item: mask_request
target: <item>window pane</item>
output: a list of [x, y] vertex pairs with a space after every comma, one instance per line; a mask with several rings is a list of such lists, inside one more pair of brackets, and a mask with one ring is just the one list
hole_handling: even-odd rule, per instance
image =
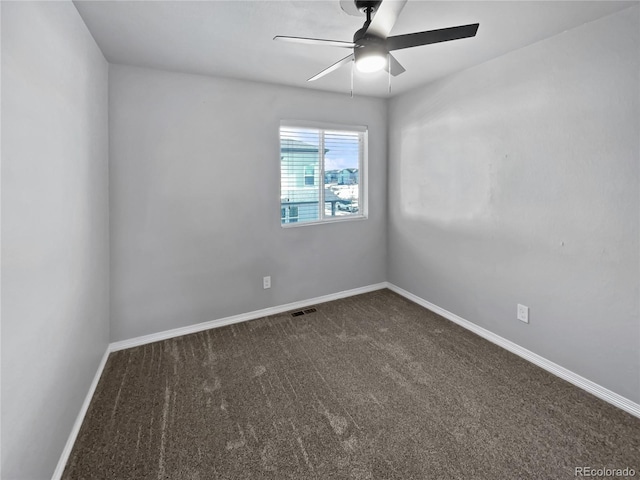
[[320, 217], [319, 213], [319, 188], [314, 176], [319, 170], [320, 131], [312, 129], [281, 127], [280, 132], [281, 156], [281, 209], [285, 210], [285, 214], [281, 220], [283, 224], [288, 223], [318, 221]]
[[325, 175], [325, 215], [338, 217], [360, 215], [360, 170], [361, 144], [362, 134], [358, 132], [332, 131], [325, 131], [324, 138], [325, 153], [324, 157]]
[[315, 169], [313, 165], [308, 165], [304, 167], [305, 169], [305, 185], [310, 186], [316, 185], [315, 184], [314, 173]]

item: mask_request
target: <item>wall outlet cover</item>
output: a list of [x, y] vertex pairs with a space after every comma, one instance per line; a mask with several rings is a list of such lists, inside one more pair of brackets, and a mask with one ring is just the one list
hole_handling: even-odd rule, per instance
[[529, 308], [526, 306], [519, 304], [517, 306], [517, 316], [518, 320], [521, 320], [522, 322], [529, 323]]

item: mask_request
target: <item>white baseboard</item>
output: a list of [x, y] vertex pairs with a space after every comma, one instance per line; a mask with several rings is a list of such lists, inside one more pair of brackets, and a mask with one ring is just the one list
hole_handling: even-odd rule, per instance
[[377, 290], [387, 288], [387, 282], [375, 284], [300, 301], [259, 310], [196, 324], [116, 342], [110, 344], [110, 351], [116, 351], [198, 332], [210, 329], [243, 322], [302, 308], [312, 305], [331, 301]]
[[640, 418], [640, 405], [555, 363], [477, 325], [423, 299], [391, 283], [387, 283], [387, 288], [439, 315], [455, 323], [489, 341], [515, 354], [599, 398], [635, 416]]
[[76, 419], [55, 470], [52, 477], [52, 480], [59, 480], [62, 476], [68, 460], [90, 404], [99, 381], [107, 361], [110, 351], [108, 346], [102, 358], [84, 401]]

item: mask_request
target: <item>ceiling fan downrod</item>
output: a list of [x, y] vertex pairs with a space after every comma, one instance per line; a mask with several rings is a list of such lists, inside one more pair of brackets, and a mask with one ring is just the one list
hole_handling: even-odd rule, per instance
[[[367, 18], [369, 21], [369, 14], [376, 11], [380, 5], [382, 0], [354, 0], [355, 5], [357, 9], [362, 12], [367, 14]], [[368, 11], [366, 10], [370, 10], [370, 13]]]

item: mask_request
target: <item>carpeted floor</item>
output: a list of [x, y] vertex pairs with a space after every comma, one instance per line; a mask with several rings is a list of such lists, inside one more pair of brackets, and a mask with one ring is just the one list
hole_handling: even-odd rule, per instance
[[288, 313], [111, 353], [62, 478], [66, 479], [459, 479], [574, 479], [574, 467], [633, 468], [640, 477], [640, 421], [386, 289], [315, 306], [318, 311], [295, 317]]

